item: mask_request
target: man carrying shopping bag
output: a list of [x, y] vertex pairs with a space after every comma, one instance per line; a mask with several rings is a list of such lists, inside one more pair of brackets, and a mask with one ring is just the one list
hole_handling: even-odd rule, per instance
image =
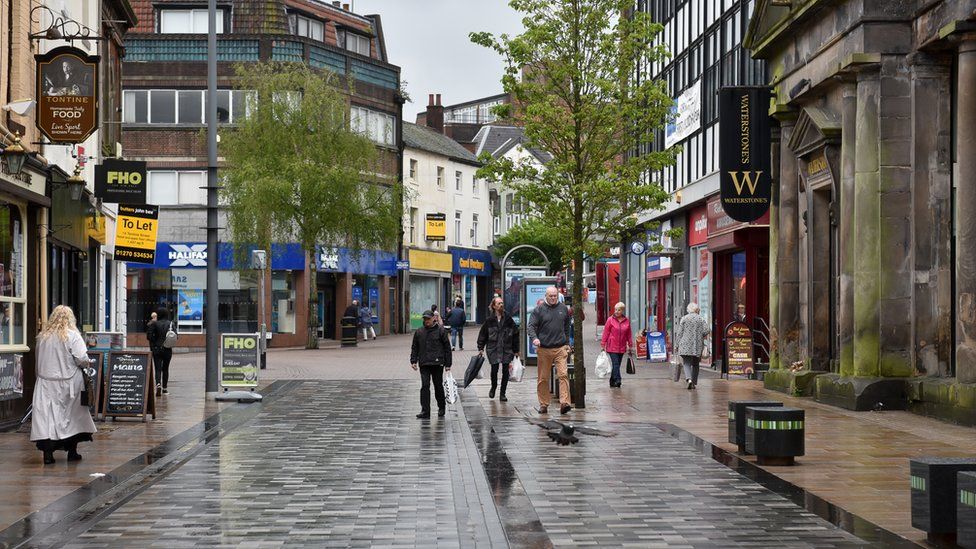
[[415, 370], [419, 369], [421, 376], [421, 386], [420, 399], [422, 411], [416, 417], [420, 419], [426, 419], [430, 417], [430, 385], [433, 380], [435, 396], [438, 406], [438, 416], [444, 416], [446, 404], [443, 381], [443, 374], [445, 370], [450, 372], [452, 364], [452, 355], [449, 338], [446, 331], [434, 321], [434, 315], [432, 311], [428, 310], [423, 313], [423, 327], [415, 331], [412, 342], [410, 359], [411, 367]]

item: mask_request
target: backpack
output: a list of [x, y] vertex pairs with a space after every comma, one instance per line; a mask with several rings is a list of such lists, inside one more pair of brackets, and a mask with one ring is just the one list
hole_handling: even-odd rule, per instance
[[162, 346], [165, 348], [173, 348], [177, 341], [178, 335], [173, 328], [173, 323], [169, 322], [165, 336]]

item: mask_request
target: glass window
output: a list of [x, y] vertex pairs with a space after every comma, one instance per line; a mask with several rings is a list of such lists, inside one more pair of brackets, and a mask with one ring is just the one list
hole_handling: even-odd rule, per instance
[[462, 184], [463, 176], [461, 171], [456, 171], [455, 174], [455, 182], [456, 192], [460, 193], [461, 191], [462, 193]]
[[123, 93], [123, 122], [130, 123], [148, 123], [148, 92], [144, 90], [130, 90]]
[[436, 181], [438, 187], [444, 187], [444, 181], [445, 171], [443, 167], [437, 166], [437, 176]]
[[409, 164], [409, 175], [410, 179], [416, 179], [417, 177], [418, 165], [418, 161], [414, 159], [410, 159]]
[[173, 205], [178, 204], [178, 192], [177, 175], [175, 171], [149, 171], [148, 176], [148, 180], [147, 199], [150, 204], [159, 205]]
[[471, 242], [472, 246], [478, 246], [478, 228], [479, 218], [478, 214], [472, 214]]
[[176, 122], [176, 93], [172, 90], [152, 90], [150, 93], [150, 123], [157, 123], [170, 124]]
[[[206, 34], [209, 28], [208, 24], [209, 16], [207, 9], [161, 9], [160, 14], [160, 33], [167, 34]], [[225, 10], [218, 8], [216, 16], [216, 33], [223, 34]]]
[[206, 173], [201, 171], [183, 171], [179, 173], [179, 204], [206, 204], [206, 190], [202, 188], [206, 185]]
[[290, 19], [293, 33], [299, 36], [310, 38], [320, 41], [324, 41], [324, 24], [322, 21], [306, 17], [301, 15], [293, 14]]
[[272, 271], [272, 311], [271, 328], [273, 333], [295, 333], [295, 288], [293, 272], [289, 271]]
[[187, 91], [178, 91], [179, 111], [179, 122], [190, 124], [202, 124], [204, 119], [203, 112], [203, 92], [198, 90], [191, 90]]
[[480, 188], [478, 179], [474, 176], [472, 176], [472, 192], [474, 196], [479, 196], [480, 194]]
[[[370, 39], [366, 37], [347, 31], [345, 33], [344, 48], [350, 51], [366, 56], [370, 56]], [[339, 44], [342, 48], [343, 44]]]
[[455, 214], [454, 228], [455, 236], [455, 244], [459, 245], [462, 243], [461, 240], [462, 223], [461, 221], [462, 215], [462, 211], [456, 211]]
[[24, 252], [26, 248], [22, 211], [17, 204], [5, 203], [0, 206], [0, 345], [23, 345], [25, 341], [25, 310], [26, 304], [24, 280], [25, 276]]

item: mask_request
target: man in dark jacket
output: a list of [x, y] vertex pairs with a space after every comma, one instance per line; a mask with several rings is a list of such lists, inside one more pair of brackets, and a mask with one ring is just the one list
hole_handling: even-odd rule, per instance
[[165, 308], [160, 308], [153, 316], [157, 318], [147, 326], [147, 338], [153, 358], [156, 383], [155, 389], [157, 396], [168, 393], [169, 368], [173, 353], [173, 349], [165, 346], [166, 336], [172, 327], [176, 331], [169, 317], [169, 311]]
[[449, 312], [445, 322], [451, 328], [451, 345], [452, 351], [457, 346], [458, 349], [463, 350], [463, 331], [466, 321], [466, 315], [462, 306], [455, 305]]
[[423, 312], [423, 320], [424, 326], [414, 332], [411, 349], [410, 363], [412, 368], [421, 372], [421, 387], [420, 398], [422, 410], [416, 417], [422, 419], [430, 418], [430, 384], [433, 380], [436, 401], [438, 405], [438, 416], [444, 416], [446, 404], [443, 383], [443, 371], [450, 371], [452, 364], [452, 356], [449, 338], [445, 330], [434, 322], [434, 315], [432, 311], [428, 310]]
[[552, 366], [555, 365], [559, 383], [560, 413], [565, 414], [571, 410], [567, 362], [570, 350], [571, 317], [567, 306], [559, 301], [558, 288], [550, 287], [545, 290], [545, 301], [534, 309], [530, 317], [527, 328], [528, 337], [536, 348], [538, 357], [538, 371], [537, 394], [540, 405], [539, 412], [543, 414], [547, 413], [550, 399], [549, 384]]

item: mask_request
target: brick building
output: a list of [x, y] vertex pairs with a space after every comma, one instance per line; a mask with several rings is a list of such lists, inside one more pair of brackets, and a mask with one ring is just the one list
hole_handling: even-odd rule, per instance
[[[206, 255], [206, 193], [207, 150], [204, 138], [207, 44], [207, 10], [204, 2], [138, 0], [133, 3], [140, 24], [127, 36], [124, 72], [123, 144], [130, 157], [147, 161], [149, 202], [160, 205], [160, 230], [156, 264], [129, 267], [129, 334], [141, 334], [150, 311], [162, 306], [173, 308], [181, 331], [181, 346], [203, 347], [203, 323]], [[400, 178], [400, 122], [402, 110], [399, 68], [389, 64], [379, 15], [360, 16], [337, 2], [274, 0], [266, 2], [235, 0], [218, 5], [218, 120], [231, 126], [244, 112], [245, 91], [233, 89], [236, 64], [263, 61], [294, 61], [339, 74], [345, 85], [352, 79], [350, 102], [352, 124], [375, 141], [382, 159], [382, 175], [393, 181]], [[304, 345], [308, 320], [309, 259], [318, 262], [319, 319], [320, 337], [338, 338], [339, 317], [354, 297], [373, 309], [378, 333], [388, 333], [395, 328], [396, 288], [395, 251], [352, 251], [324, 241], [315, 258], [306, 258], [297, 245], [287, 242], [272, 250], [267, 282], [266, 321], [272, 332], [271, 346]], [[254, 332], [257, 328], [257, 277], [234, 269], [232, 254], [220, 252], [219, 330]]]

